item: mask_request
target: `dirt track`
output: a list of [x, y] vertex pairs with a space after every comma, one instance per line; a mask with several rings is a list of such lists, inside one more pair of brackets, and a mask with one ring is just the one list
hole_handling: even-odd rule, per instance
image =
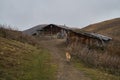
[[74, 67], [73, 68], [73, 64], [71, 63], [67, 63], [66, 61], [65, 54], [65, 50], [66, 50], [64, 45], [63, 44], [64, 41], [63, 40], [53, 39], [51, 40], [44, 40], [40, 41], [41, 45], [45, 48], [47, 48], [50, 52], [54, 59], [56, 65], [57, 64], [58, 65], [58, 69], [57, 80], [91, 80], [91, 79], [85, 76], [84, 73], [78, 70]]

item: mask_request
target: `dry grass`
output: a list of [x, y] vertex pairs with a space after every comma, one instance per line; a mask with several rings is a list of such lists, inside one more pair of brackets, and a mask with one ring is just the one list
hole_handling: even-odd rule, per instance
[[94, 24], [88, 26], [82, 29], [83, 30], [91, 32], [94, 32], [102, 34], [108, 36], [112, 38], [112, 40], [109, 46], [108, 51], [109, 54], [116, 55], [120, 56], [120, 18], [115, 18], [117, 19], [113, 19], [109, 20]]
[[56, 73], [57, 66], [52, 63], [51, 54], [50, 56], [49, 52], [42, 48], [40, 48], [41, 46], [39, 45], [38, 47], [38, 41], [34, 38], [31, 36], [26, 35], [19, 31], [11, 29], [12, 28], [4, 28], [6, 27], [2, 25], [1, 27], [0, 25], [0, 80], [55, 80], [55, 76], [54, 76]]
[[38, 42], [36, 39], [31, 36], [24, 34], [20, 31], [15, 30], [11, 28], [4, 28], [7, 26], [1, 25], [0, 26], [0, 37], [2, 37], [8, 39], [16, 40], [24, 43], [28, 43], [34, 45], [36, 45]]
[[120, 35], [119, 37], [120, 33], [120, 18], [116, 18], [116, 19], [109, 20], [102, 22], [90, 25], [82, 29], [83, 30], [91, 32], [95, 32], [98, 33], [111, 37], [112, 39], [108, 45], [104, 50], [99, 49], [94, 47], [95, 48], [89, 49], [89, 46], [85, 46], [84, 44], [78, 44], [78, 46], [74, 47], [72, 51], [73, 54], [79, 56], [77, 57], [87, 65], [91, 67], [98, 68], [107, 72], [113, 74], [120, 76]]
[[[91, 48], [90, 50], [89, 46], [87, 46], [83, 44], [79, 44], [75, 47], [74, 45], [74, 49], [73, 47], [71, 52], [73, 56], [74, 55], [77, 56], [80, 60], [86, 64], [87, 66], [95, 68], [98, 68], [112, 74], [119, 75], [120, 77], [120, 57], [117, 55], [111, 54], [111, 52], [115, 52], [113, 53], [117, 52], [118, 49], [115, 49], [115, 47], [111, 49], [111, 46], [110, 46], [104, 50], [102, 50], [99, 48]], [[114, 51], [115, 50], [117, 51]]]
[[42, 49], [31, 45], [22, 43], [18, 41], [12, 40], [7, 39], [3, 38], [0, 37], [0, 45], [3, 45], [1, 46], [0, 47], [0, 80], [55, 80], [56, 69], [57, 67], [50, 61], [52, 61], [51, 56], [49, 53], [49, 52], [42, 48]]
[[82, 73], [83, 71], [85, 75], [88, 76], [93, 80], [120, 80], [120, 76], [113, 75], [106, 72], [102, 70], [96, 68], [92, 68], [88, 67], [82, 62], [77, 58], [75, 56], [73, 60], [72, 60], [76, 68], [82, 71]]

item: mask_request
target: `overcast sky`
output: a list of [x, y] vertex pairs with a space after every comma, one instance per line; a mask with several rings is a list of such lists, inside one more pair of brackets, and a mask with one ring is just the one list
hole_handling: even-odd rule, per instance
[[9, 25], [14, 27], [18, 27], [19, 30], [24, 30], [30, 28], [39, 24], [47, 24], [51, 23], [56, 24], [64, 24], [71, 27], [77, 27], [81, 28], [87, 26], [87, 25], [102, 21], [114, 18], [120, 17], [120, 0], [0, 0], [0, 24], [2, 24]]

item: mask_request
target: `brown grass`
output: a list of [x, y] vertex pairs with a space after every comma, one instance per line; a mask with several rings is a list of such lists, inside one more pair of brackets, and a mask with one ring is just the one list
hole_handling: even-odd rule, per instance
[[0, 37], [0, 80], [55, 80], [55, 76], [54, 75], [56, 74], [57, 66], [52, 63], [52, 57], [49, 52], [45, 49], [43, 48], [39, 48], [35, 46], [27, 44], [25, 44], [21, 42], [14, 40], [12, 40]]
[[[54, 75], [56, 74], [57, 66], [52, 63], [51, 61], [52, 61], [50, 53], [45, 49], [40, 46], [38, 46], [38, 42], [34, 37], [26, 35], [19, 31], [9, 28], [4, 28], [7, 26], [1, 25], [0, 26], [0, 80], [36, 80], [34, 79], [43, 80], [55, 80], [55, 76]], [[35, 46], [33, 45], [37, 45]]]
[[[119, 75], [120, 75], [120, 57], [116, 55], [110, 55], [110, 52], [114, 52], [112, 47], [112, 50], [109, 48], [105, 50], [97, 49], [89, 49], [88, 46], [82, 45], [84, 44], [79, 44], [79, 46], [73, 48], [72, 52], [71, 50], [72, 54], [72, 55], [76, 56], [88, 66], [90, 67], [97, 68], [98, 68], [112, 74]], [[110, 49], [112, 51], [107, 51]]]
[[91, 67], [93, 67], [101, 69], [109, 73], [116, 74], [114, 75], [119, 75], [120, 77], [120, 35], [119, 37], [120, 33], [120, 18], [116, 18], [116, 19], [109, 20], [94, 24], [88, 26], [82, 29], [83, 30], [90, 32], [94, 32], [98, 33], [111, 37], [112, 39], [108, 45], [104, 50], [99, 49], [94, 47], [94, 48], [89, 49], [89, 46], [85, 46], [84, 44], [78, 44], [78, 46], [74, 47], [72, 52], [73, 54], [79, 56], [77, 57], [87, 65]]
[[108, 51], [109, 54], [116, 55], [120, 56], [120, 18], [117, 18], [109, 20], [94, 24], [88, 26], [82, 29], [83, 30], [91, 32], [94, 32], [102, 34], [108, 36], [112, 38], [112, 40], [109, 46]]
[[20, 31], [15, 30], [11, 28], [4, 28], [7, 26], [1, 25], [0, 26], [0, 37], [1, 37], [5, 38], [19, 41], [24, 43], [28, 43], [34, 45], [36, 45], [38, 42], [34, 37], [24, 34]]

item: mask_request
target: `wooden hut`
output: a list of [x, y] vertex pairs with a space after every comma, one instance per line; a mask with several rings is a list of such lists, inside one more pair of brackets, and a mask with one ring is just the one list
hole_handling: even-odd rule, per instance
[[68, 38], [67, 41], [68, 39], [67, 44], [68, 42], [70, 46], [71, 45], [75, 47], [76, 45], [77, 47], [79, 43], [84, 44], [90, 47], [91, 46], [101, 47], [105, 47], [107, 44], [112, 38], [110, 38], [110, 37], [95, 33], [91, 33], [83, 31], [81, 31], [69, 30], [68, 34]]
[[38, 25], [32, 28], [25, 31], [25, 33], [29, 34], [29, 35], [44, 37], [49, 36], [55, 38], [66, 38], [66, 43], [69, 45], [73, 45], [74, 47], [79, 45], [79, 43], [84, 44], [90, 46], [94, 46], [103, 47], [107, 45], [107, 44], [112, 38], [105, 36], [100, 34], [87, 32], [78, 30], [74, 30], [64, 25], [48, 24], [41, 24], [43, 25]]
[[38, 29], [37, 29], [35, 33], [32, 33], [40, 36], [45, 36], [43, 37], [48, 36], [52, 36], [53, 38], [53, 36], [57, 38], [65, 38], [67, 34], [68, 27], [67, 27], [64, 25], [57, 25], [53, 24], [50, 24], [43, 26]]

